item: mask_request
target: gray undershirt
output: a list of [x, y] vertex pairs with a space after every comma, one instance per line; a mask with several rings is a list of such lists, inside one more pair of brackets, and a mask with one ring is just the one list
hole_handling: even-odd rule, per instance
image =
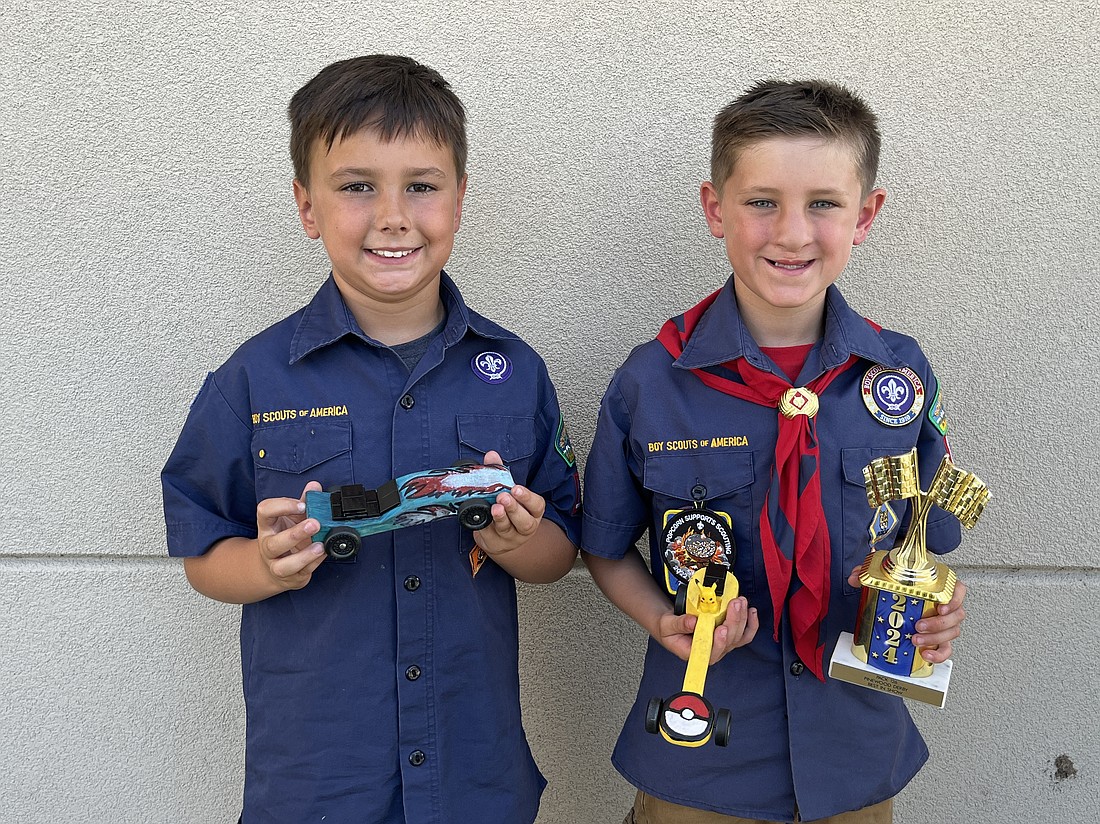
[[423, 336], [411, 341], [389, 347], [402, 361], [410, 373], [428, 349], [434, 337], [442, 331], [446, 323], [446, 315], [441, 322], [433, 329]]

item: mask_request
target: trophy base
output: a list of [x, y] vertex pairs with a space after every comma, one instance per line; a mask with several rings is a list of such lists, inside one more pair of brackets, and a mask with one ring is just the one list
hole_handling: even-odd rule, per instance
[[916, 678], [890, 674], [870, 666], [852, 654], [853, 634], [844, 632], [839, 637], [830, 662], [829, 677], [838, 680], [941, 708], [945, 705], [952, 669], [952, 660], [935, 665], [932, 675]]

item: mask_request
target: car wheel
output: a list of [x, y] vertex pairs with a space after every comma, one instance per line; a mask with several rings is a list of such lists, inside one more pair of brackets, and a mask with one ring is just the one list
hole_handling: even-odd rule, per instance
[[361, 543], [359, 534], [350, 528], [338, 528], [331, 531], [324, 541], [324, 547], [327, 555], [338, 560], [345, 560], [355, 556], [359, 551]]
[[468, 530], [477, 531], [487, 526], [492, 520], [490, 505], [480, 501], [466, 501], [460, 504], [458, 511], [458, 518], [461, 525]]
[[728, 745], [730, 738], [732, 715], [728, 709], [722, 708], [717, 711], [715, 715], [714, 742], [718, 746], [724, 747]]
[[681, 581], [678, 587], [675, 595], [674, 608], [674, 614], [678, 616], [686, 614], [687, 608], [687, 595], [689, 583]]
[[661, 713], [662, 711], [662, 700], [659, 698], [652, 698], [649, 702], [646, 713], [645, 720], [645, 729], [647, 733], [654, 734], [658, 732]]

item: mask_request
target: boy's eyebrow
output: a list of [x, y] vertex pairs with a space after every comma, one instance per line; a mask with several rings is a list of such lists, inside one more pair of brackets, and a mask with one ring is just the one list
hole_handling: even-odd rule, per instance
[[[378, 175], [377, 170], [363, 167], [341, 167], [331, 174], [331, 178], [362, 177], [373, 177]], [[422, 178], [422, 177], [445, 178], [447, 173], [437, 167], [422, 167], [408, 168], [403, 171], [404, 176]]]
[[[761, 194], [774, 195], [783, 194], [784, 190], [778, 188], [762, 186], [747, 186], [738, 190], [738, 194]], [[811, 190], [805, 193], [812, 197], [817, 197], [826, 196], [837, 197], [848, 194], [847, 190], [832, 188], [820, 188]]]

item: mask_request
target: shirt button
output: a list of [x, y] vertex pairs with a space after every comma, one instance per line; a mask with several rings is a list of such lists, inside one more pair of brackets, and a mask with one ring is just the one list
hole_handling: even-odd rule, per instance
[[410, 681], [416, 681], [421, 676], [422, 672], [421, 668], [415, 664], [406, 668], [405, 675], [406, 679]]
[[800, 676], [803, 672], [805, 668], [804, 664], [800, 661], [795, 661], [790, 667], [790, 673], [795, 676]]
[[417, 767], [421, 766], [427, 759], [425, 753], [419, 750], [414, 750], [409, 757], [409, 761], [412, 766]]
[[413, 592], [420, 588], [421, 582], [418, 576], [412, 575], [405, 578], [404, 582], [404, 586], [407, 591]]
[[701, 501], [705, 500], [707, 493], [707, 488], [701, 484], [697, 484], [692, 487], [691, 491], [692, 499], [696, 501]]
[[403, 409], [408, 410], [414, 406], [415, 402], [413, 397], [409, 394], [405, 394], [399, 399], [399, 404]]

